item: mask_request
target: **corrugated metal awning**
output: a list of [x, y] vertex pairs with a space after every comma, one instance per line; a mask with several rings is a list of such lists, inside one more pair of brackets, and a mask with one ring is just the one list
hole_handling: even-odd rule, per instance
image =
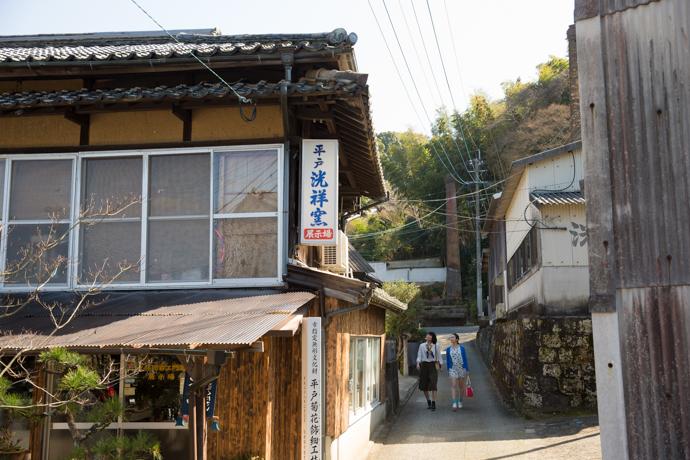
[[532, 203], [538, 205], [568, 205], [585, 204], [585, 199], [580, 191], [574, 192], [534, 192], [530, 194]]
[[[243, 345], [250, 345], [272, 330], [281, 328], [303, 306], [314, 298], [313, 294], [305, 292], [274, 293], [261, 295], [247, 295], [240, 297], [232, 291], [200, 291], [112, 293], [94, 305], [80, 311], [74, 319], [52, 336], [55, 328], [46, 308], [32, 303], [5, 320], [0, 332], [0, 349], [22, 349], [31, 347], [39, 350], [59, 346], [76, 349], [91, 348], [191, 348]], [[66, 293], [61, 300], [49, 300], [61, 305], [69, 315], [70, 304]]]

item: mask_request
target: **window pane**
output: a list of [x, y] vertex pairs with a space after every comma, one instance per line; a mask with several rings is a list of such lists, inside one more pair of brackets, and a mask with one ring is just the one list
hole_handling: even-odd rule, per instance
[[148, 236], [147, 277], [149, 281], [167, 282], [172, 281], [207, 281], [209, 274], [209, 220], [177, 220], [149, 221]]
[[14, 220], [62, 218], [69, 218], [70, 211], [72, 175], [72, 160], [23, 160], [13, 162], [12, 166], [10, 218]]
[[82, 200], [81, 207], [86, 217], [96, 215], [102, 215], [106, 209], [123, 210], [116, 215], [124, 217], [139, 217], [141, 213], [141, 206], [139, 202], [141, 198], [142, 178], [142, 160], [140, 156], [131, 158], [90, 158], [82, 161]]
[[215, 181], [214, 200], [216, 213], [259, 212], [277, 212], [277, 179], [278, 175], [277, 162], [277, 154], [275, 150], [266, 151], [234, 152], [216, 154], [214, 167], [215, 175]]
[[369, 339], [368, 338], [370, 355], [369, 366], [369, 381], [368, 402], [379, 401], [379, 388], [380, 366], [380, 339], [373, 338]]
[[[139, 282], [139, 266], [141, 239], [141, 222], [102, 221], [93, 225], [82, 226], [80, 249], [80, 283], [89, 283], [95, 281], [116, 283]], [[118, 274], [122, 269], [127, 269]]]
[[356, 376], [356, 403], [355, 408], [358, 409], [364, 408], [366, 403], [365, 398], [365, 383], [366, 385], [365, 376], [366, 350], [366, 344], [364, 339], [357, 339], [356, 362], [356, 367], [357, 371]]
[[150, 183], [149, 188], [150, 216], [208, 215], [209, 211], [210, 175], [210, 154], [190, 154], [188, 155], [174, 155], [154, 156], [150, 157]]
[[215, 222], [214, 229], [214, 272], [215, 278], [244, 278], [277, 277], [277, 218], [263, 218], [222, 219]]
[[[125, 380], [124, 385], [125, 398], [124, 403], [126, 418], [127, 422], [174, 422], [180, 410], [181, 390], [183, 386], [185, 371], [184, 365], [174, 358], [166, 356], [157, 356], [145, 358], [130, 358], [126, 364], [130, 374]], [[143, 372], [136, 373], [136, 369], [142, 369]]]
[[26, 224], [10, 226], [8, 235], [6, 271], [5, 283], [18, 284], [30, 283], [34, 285], [39, 283], [62, 284], [67, 283], [67, 275], [69, 236], [68, 238], [69, 224], [44, 224], [40, 225]]

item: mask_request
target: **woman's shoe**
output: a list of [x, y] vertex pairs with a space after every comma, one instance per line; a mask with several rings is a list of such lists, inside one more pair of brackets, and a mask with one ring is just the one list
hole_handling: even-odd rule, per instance
[[452, 405], [452, 409], [455, 413], [457, 410], [457, 403], [455, 402], [454, 401]]
[[460, 401], [458, 401], [457, 405], [458, 409], [463, 407], [462, 402]]
[[436, 411], [436, 403], [437, 402], [433, 401], [431, 403], [431, 409], [432, 411]]

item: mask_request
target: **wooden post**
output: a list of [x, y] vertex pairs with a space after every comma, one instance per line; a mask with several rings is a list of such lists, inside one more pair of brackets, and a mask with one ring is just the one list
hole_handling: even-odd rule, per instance
[[446, 298], [450, 300], [460, 300], [462, 296], [460, 264], [460, 246], [458, 230], [456, 186], [453, 178], [447, 175], [445, 184], [446, 190], [446, 224], [447, 228], [446, 235], [446, 265], [447, 269], [446, 276]]

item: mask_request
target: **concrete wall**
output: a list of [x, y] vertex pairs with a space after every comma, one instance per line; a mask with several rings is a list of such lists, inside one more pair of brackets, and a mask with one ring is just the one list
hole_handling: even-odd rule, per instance
[[497, 320], [493, 325], [484, 327], [478, 332], [477, 343], [501, 394], [507, 403], [523, 414], [566, 412], [573, 410], [595, 411], [597, 406], [591, 319], [587, 317], [528, 317]]
[[374, 432], [385, 419], [386, 415], [386, 404], [380, 404], [371, 411], [363, 415], [350, 424], [347, 430], [335, 439], [326, 438], [325, 452], [326, 460], [359, 460], [364, 457], [372, 445], [371, 437]]
[[370, 262], [370, 264], [375, 270], [375, 276], [383, 281], [400, 281], [413, 282], [421, 284], [426, 284], [438, 282], [445, 282], [446, 278], [446, 267], [436, 268], [389, 268], [387, 262]]
[[[577, 266], [584, 267], [588, 266], [588, 250], [586, 233], [579, 225], [586, 226], [585, 204], [578, 205], [542, 206], [540, 210], [545, 227], [559, 227], [559, 229], [540, 229], [541, 261], [544, 266]], [[575, 231], [577, 235], [570, 233]]]

